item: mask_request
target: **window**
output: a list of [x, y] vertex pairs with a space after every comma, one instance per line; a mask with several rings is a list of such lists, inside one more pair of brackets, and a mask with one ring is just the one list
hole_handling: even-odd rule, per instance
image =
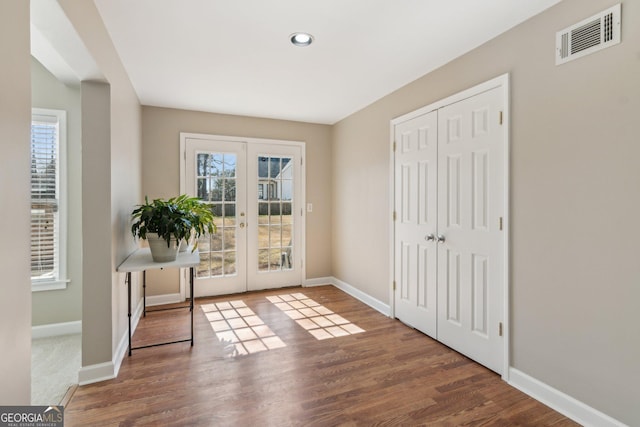
[[59, 289], [66, 289], [66, 170], [65, 154], [66, 138], [66, 111], [39, 109], [33, 108], [32, 113], [31, 138], [31, 277], [32, 291]]

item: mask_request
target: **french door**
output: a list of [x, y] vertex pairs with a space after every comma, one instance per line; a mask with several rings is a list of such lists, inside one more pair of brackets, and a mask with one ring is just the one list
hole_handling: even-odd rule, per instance
[[394, 163], [395, 202], [394, 273], [395, 282], [394, 303], [396, 317], [499, 373], [503, 371], [504, 343], [503, 335], [504, 309], [504, 266], [505, 166], [505, 137], [502, 119], [504, 108], [502, 87], [498, 87], [448, 104], [395, 124], [394, 129], [396, 148]]
[[201, 237], [198, 242], [201, 262], [196, 271], [195, 296], [221, 295], [270, 288], [299, 285], [302, 281], [303, 202], [302, 185], [302, 146], [293, 144], [189, 134], [182, 137], [184, 169], [182, 178], [185, 192], [197, 197], [210, 206], [215, 217], [216, 233]]

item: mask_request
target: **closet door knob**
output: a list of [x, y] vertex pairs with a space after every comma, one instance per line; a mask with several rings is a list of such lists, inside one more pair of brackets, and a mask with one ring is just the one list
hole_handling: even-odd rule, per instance
[[437, 238], [437, 242], [440, 243], [444, 243], [445, 241], [445, 237], [442, 235], [438, 235]]
[[435, 240], [435, 236], [433, 234], [429, 234], [425, 236], [425, 240], [428, 241], [433, 241]]

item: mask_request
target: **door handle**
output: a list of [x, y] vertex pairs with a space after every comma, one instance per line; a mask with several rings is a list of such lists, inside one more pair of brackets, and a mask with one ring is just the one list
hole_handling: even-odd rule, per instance
[[425, 236], [425, 240], [428, 241], [433, 241], [435, 240], [435, 236], [433, 234], [429, 234]]
[[245, 227], [245, 223], [241, 222], [239, 225], [240, 228], [244, 228]]
[[445, 241], [445, 237], [442, 235], [438, 235], [437, 238], [437, 242], [440, 243], [444, 243]]

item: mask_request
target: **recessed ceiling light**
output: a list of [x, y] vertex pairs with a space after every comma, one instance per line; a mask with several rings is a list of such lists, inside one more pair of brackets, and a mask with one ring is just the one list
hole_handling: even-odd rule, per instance
[[291, 43], [297, 46], [303, 47], [308, 46], [312, 43], [314, 39], [312, 35], [307, 33], [298, 32], [291, 35], [290, 38]]

